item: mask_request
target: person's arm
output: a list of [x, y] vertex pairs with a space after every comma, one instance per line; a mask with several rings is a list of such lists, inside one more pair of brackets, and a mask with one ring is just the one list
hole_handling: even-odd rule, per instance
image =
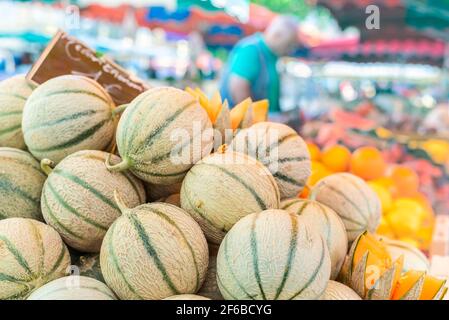
[[232, 98], [232, 99], [236, 104], [251, 96], [251, 88], [250, 84], [248, 80], [236, 74], [232, 74], [230, 77], [229, 82], [229, 87]]

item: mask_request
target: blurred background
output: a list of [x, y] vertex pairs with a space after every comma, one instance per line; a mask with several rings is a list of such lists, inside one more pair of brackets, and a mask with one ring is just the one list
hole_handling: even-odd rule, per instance
[[435, 226], [435, 215], [449, 215], [449, 0], [195, 0], [100, 0], [46, 1], [0, 1], [0, 79], [27, 72], [58, 29], [63, 29], [100, 53], [110, 57], [133, 74], [154, 86], [199, 87], [209, 98], [218, 90], [232, 49], [241, 39], [264, 31], [277, 15], [286, 14], [295, 16], [299, 22], [296, 32], [298, 42], [291, 55], [278, 59], [276, 67], [280, 78], [278, 115], [301, 133], [308, 142], [313, 158], [313, 173], [309, 185], [332, 172], [351, 170], [368, 180], [382, 200], [384, 215], [379, 232], [408, 242], [424, 250], [429, 250]]

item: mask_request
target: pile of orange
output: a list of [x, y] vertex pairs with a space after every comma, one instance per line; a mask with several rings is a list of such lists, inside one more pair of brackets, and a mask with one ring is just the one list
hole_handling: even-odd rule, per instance
[[340, 172], [350, 172], [366, 180], [379, 197], [382, 205], [383, 214], [379, 228], [376, 232], [394, 239], [405, 241], [423, 250], [427, 250], [430, 244], [433, 230], [434, 216], [432, 208], [425, 195], [419, 192], [419, 178], [415, 172], [406, 166], [389, 164], [385, 161], [381, 151], [374, 147], [369, 146], [361, 147], [351, 153], [349, 149], [342, 145], [335, 145], [321, 150], [315, 143], [307, 142], [312, 161], [312, 172], [306, 187], [299, 197], [308, 198], [310, 187], [314, 186], [319, 180], [333, 173]]

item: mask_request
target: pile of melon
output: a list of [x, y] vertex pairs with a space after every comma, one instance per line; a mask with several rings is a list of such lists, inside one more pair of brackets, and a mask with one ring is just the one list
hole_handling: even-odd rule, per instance
[[372, 235], [379, 225], [381, 210], [379, 198], [363, 180], [349, 173], [330, 174], [315, 184], [307, 199], [299, 199], [311, 174], [311, 157], [304, 140], [289, 126], [267, 121], [268, 102], [246, 100], [232, 109], [216, 94], [210, 99], [198, 89], [154, 88], [142, 93], [126, 106], [115, 106], [109, 94], [95, 81], [79, 76], [60, 76], [34, 87], [21, 76], [0, 83], [0, 299], [61, 300], [99, 300], [132, 299], [171, 300], [247, 299], [252, 300], [349, 299], [441, 299], [446, 292], [445, 281], [427, 275], [428, 261], [420, 252], [402, 244]]

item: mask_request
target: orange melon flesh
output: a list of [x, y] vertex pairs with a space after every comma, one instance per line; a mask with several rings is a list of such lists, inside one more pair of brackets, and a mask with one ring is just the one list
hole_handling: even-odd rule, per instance
[[424, 273], [423, 271], [409, 270], [401, 276], [397, 283], [392, 296], [392, 300], [400, 300], [413, 286], [423, 275]]
[[445, 285], [446, 281], [426, 274], [425, 278], [422, 291], [419, 300], [433, 300], [442, 287]]
[[[353, 260], [353, 268], [355, 268], [362, 258], [365, 253], [368, 252], [368, 256], [366, 266], [366, 270], [365, 279], [370, 279], [370, 283], [366, 284], [366, 289], [370, 289], [375, 284], [382, 274], [390, 268], [392, 264], [390, 255], [389, 255], [385, 246], [371, 235], [367, 233], [365, 235], [361, 236], [358, 243], [354, 253]], [[376, 272], [376, 269], [372, 267], [376, 266], [380, 272]]]
[[391, 293], [390, 300], [393, 296], [394, 292], [394, 287], [395, 289], [397, 285], [401, 276], [404, 264], [404, 256], [402, 255], [394, 262], [395, 266], [395, 272], [392, 284], [392, 287], [393, 289]]
[[235, 106], [230, 112], [231, 123], [232, 129], [237, 129], [243, 120], [248, 109], [252, 102], [251, 98], [247, 98]]
[[206, 109], [209, 115], [210, 119], [212, 123], [215, 123], [219, 113], [220, 113], [222, 106], [222, 99], [220, 94], [217, 90], [210, 100], [209, 103], [208, 107]]
[[269, 102], [267, 99], [263, 99], [255, 102], [254, 101], [252, 105], [253, 111], [253, 115], [254, 123], [266, 121], [269, 107]]

